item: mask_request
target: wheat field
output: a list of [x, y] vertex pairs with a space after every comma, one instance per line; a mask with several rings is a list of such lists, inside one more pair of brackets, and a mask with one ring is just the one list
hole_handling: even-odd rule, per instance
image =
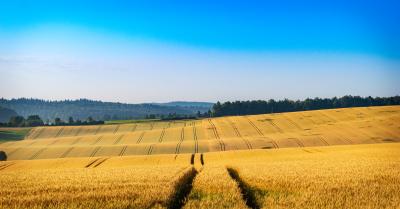
[[137, 155], [199, 153], [233, 150], [258, 149], [268, 149], [294, 147], [324, 146], [392, 142], [400, 142], [400, 106], [395, 106], [348, 108], [273, 114], [213, 118], [198, 120], [176, 121], [168, 121], [112, 125], [84, 126], [38, 127], [30, 131], [25, 140], [5, 143], [0, 144], [0, 149], [6, 152], [9, 160], [22, 160], [80, 157], [121, 156]]
[[0, 144], [0, 150], [6, 150], [8, 161], [0, 161], [0, 208], [361, 208], [400, 208], [400, 143], [395, 143], [400, 140], [400, 106], [386, 106], [385, 107], [353, 108], [248, 116], [226, 117], [199, 120], [74, 127], [41, 127], [33, 129], [24, 140]]

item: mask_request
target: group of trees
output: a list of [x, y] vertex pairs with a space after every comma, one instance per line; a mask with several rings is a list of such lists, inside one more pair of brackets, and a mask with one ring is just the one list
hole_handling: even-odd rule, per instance
[[[85, 99], [58, 101], [49, 101], [37, 99], [32, 99], [24, 98], [7, 100], [9, 99], [0, 98], [0, 107], [12, 109], [20, 115], [25, 117], [36, 114], [40, 116], [45, 121], [49, 120], [52, 121], [58, 117], [66, 121], [71, 116], [75, 119], [85, 120], [90, 116], [97, 120], [114, 120], [137, 119], [143, 119], [147, 114], [162, 115], [167, 115], [170, 113], [175, 113], [181, 115], [190, 115], [195, 116], [197, 111], [205, 112], [211, 108], [212, 104], [204, 103], [189, 103], [181, 102], [175, 103], [145, 104], [129, 104], [110, 102], [94, 101]], [[7, 121], [9, 117], [7, 117], [3, 123]]]
[[9, 121], [8, 123], [0, 123], [0, 126], [5, 127], [26, 127], [47, 126], [53, 126], [80, 125], [93, 125], [104, 124], [104, 121], [99, 120], [95, 120], [91, 117], [87, 117], [89, 118], [85, 121], [77, 120], [76, 121], [71, 117], [69, 117], [69, 121], [65, 122], [59, 118], [55, 118], [54, 122], [52, 123], [48, 121], [45, 124], [43, 121], [38, 115], [31, 115], [26, 118], [26, 119], [22, 116], [12, 116]]
[[195, 115], [193, 114], [184, 114], [170, 113], [166, 115], [162, 114], [149, 114], [145, 116], [145, 119], [152, 119], [171, 120], [177, 120], [190, 119], [203, 118], [210, 117], [211, 115], [211, 110], [209, 110], [202, 113], [199, 110]]
[[37, 115], [31, 115], [26, 118], [26, 119], [22, 116], [11, 116], [8, 123], [0, 123], [0, 126], [7, 127], [28, 127], [43, 126], [44, 124], [43, 120]]
[[73, 117], [69, 117], [67, 122], [66, 122], [59, 118], [55, 118], [54, 123], [49, 125], [61, 126], [76, 125], [95, 125], [104, 124], [104, 121], [100, 120], [95, 120], [90, 116], [84, 121], [79, 120], [74, 120]]
[[276, 101], [272, 99], [267, 101], [260, 100], [254, 101], [239, 101], [222, 103], [218, 102], [212, 107], [212, 116], [217, 117], [219, 116], [236, 115], [261, 114], [300, 111], [310, 110], [329, 109], [335, 108], [356, 107], [376, 106], [391, 105], [400, 105], [400, 96], [388, 97], [375, 97], [345, 96], [340, 98], [335, 97], [322, 99], [322, 98], [307, 99], [302, 101], [298, 100], [297, 101], [289, 100], [288, 99]]

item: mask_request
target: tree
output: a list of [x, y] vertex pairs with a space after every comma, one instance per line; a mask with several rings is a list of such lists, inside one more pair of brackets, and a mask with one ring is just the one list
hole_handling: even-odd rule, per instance
[[68, 120], [68, 122], [71, 126], [72, 125], [74, 124], [74, 120], [73, 117], [70, 116]]
[[55, 121], [55, 125], [62, 125], [63, 123], [63, 122], [58, 116], [56, 119], [55, 117], [54, 123]]
[[43, 126], [44, 124], [43, 120], [41, 119], [39, 115], [30, 115], [25, 121], [25, 126], [32, 127], [39, 126]]
[[9, 125], [12, 127], [20, 127], [24, 126], [24, 124], [25, 120], [23, 116], [12, 116], [9, 121]]

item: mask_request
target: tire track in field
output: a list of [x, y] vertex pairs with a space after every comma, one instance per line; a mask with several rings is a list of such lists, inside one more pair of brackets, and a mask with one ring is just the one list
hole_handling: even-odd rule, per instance
[[251, 186], [246, 183], [240, 176], [237, 170], [229, 167], [227, 169], [229, 175], [238, 185], [240, 192], [241, 192], [243, 201], [244, 201], [249, 208], [254, 209], [259, 209], [262, 207], [257, 203], [256, 199], [255, 192], [251, 187]]
[[153, 151], [154, 147], [155, 144], [151, 144], [148, 149], [147, 154], [147, 155], [151, 155]]
[[195, 124], [195, 122], [193, 122], [193, 139], [195, 143], [195, 153], [198, 153], [198, 143], [197, 130]]
[[249, 139], [247, 139], [241, 135], [235, 123], [229, 118], [227, 118], [228, 122], [232, 127], [233, 128], [235, 133], [237, 137], [241, 138], [247, 147], [247, 149], [252, 149], [252, 146], [248, 140]]
[[113, 144], [115, 145], [119, 143], [122, 139], [124, 136], [124, 134], [121, 135], [115, 140]]
[[98, 158], [88, 163], [85, 167], [86, 168], [95, 168], [99, 166], [109, 159], [110, 158]]
[[137, 125], [136, 123], [135, 126], [134, 124], [131, 130], [131, 132], [132, 132], [136, 131]]
[[325, 136], [324, 138], [321, 134], [318, 138], [327, 146], [329, 146], [329, 143], [326, 141]]
[[37, 135], [36, 133], [34, 137], [31, 138], [35, 139], [39, 138], [39, 137], [43, 132], [45, 128], [43, 128], [43, 127], [39, 129]]
[[210, 129], [212, 129], [216, 139], [218, 142], [220, 147], [220, 151], [224, 151], [226, 150], [225, 143], [221, 140], [215, 125], [212, 121], [213, 120], [209, 118], [208, 120], [210, 125], [211, 125], [212, 128]]
[[82, 126], [79, 126], [77, 132], [76, 131], [75, 136], [78, 136], [82, 129]]
[[154, 126], [154, 122], [153, 122], [151, 123], [150, 124], [150, 129], [148, 130], [153, 130]]
[[58, 131], [54, 137], [55, 138], [59, 137], [61, 133], [64, 129], [64, 126], [62, 126], [59, 131]]
[[264, 136], [264, 135], [258, 127], [246, 116], [243, 117], [246, 118], [249, 123], [256, 131], [260, 136]]
[[180, 152], [180, 148], [182, 143], [184, 139], [184, 126], [181, 131], [180, 140], [177, 144], [176, 147], [175, 154], [179, 154]]
[[59, 158], [65, 158], [74, 148], [75, 147], [71, 147], [63, 153]]
[[94, 135], [97, 135], [98, 133], [102, 127], [100, 124], [96, 130], [95, 129]]
[[90, 144], [92, 145], [96, 145], [103, 137], [103, 134], [102, 136], [99, 136], [94, 143]]
[[295, 143], [299, 145], [299, 147], [305, 147], [304, 144], [299, 140], [301, 139], [295, 138], [287, 138], [293, 140]]
[[128, 146], [126, 146], [128, 145], [124, 146], [119, 154], [119, 156], [123, 156], [125, 153]]
[[[176, 182], [173, 186], [174, 190], [174, 193], [168, 198], [169, 200], [167, 203], [166, 208], [171, 209], [179, 209], [183, 208], [193, 187], [193, 182], [196, 176], [199, 173], [192, 165], [189, 170], [184, 173], [180, 179], [176, 180]], [[154, 201], [154, 206], [153, 204], [148, 208], [152, 208], [154, 207], [156, 203]]]
[[47, 146], [51, 146], [58, 142], [58, 140], [53, 140], [51, 143], [46, 145]]
[[82, 138], [83, 137], [79, 137], [75, 139], [70, 145], [71, 146], [77, 144]]
[[303, 130], [303, 128], [302, 128], [295, 122], [293, 121], [295, 120], [293, 120], [284, 114], [282, 114], [283, 118], [284, 118], [291, 124], [299, 130]]
[[204, 160], [203, 153], [201, 153], [200, 156], [200, 162], [203, 167], [204, 165]]
[[163, 138], [165, 134], [165, 129], [164, 127], [161, 133], [158, 141], [159, 141], [160, 144], [163, 140]]
[[91, 154], [90, 157], [94, 157], [98, 151], [99, 151], [101, 147], [99, 146], [95, 148]]
[[117, 125], [113, 132], [114, 134], [119, 130], [120, 126], [121, 125]]
[[1, 165], [0, 166], [0, 171], [5, 169], [17, 163], [14, 162], [12, 163], [8, 163]]
[[273, 120], [273, 119], [269, 120], [268, 120], [271, 125], [280, 133], [281, 133], [285, 132], [277, 125], [275, 123]]
[[142, 140], [145, 134], [145, 131], [143, 131], [140, 135], [136, 143], [139, 144]]
[[29, 160], [32, 160], [38, 157], [46, 148], [41, 148], [43, 149], [38, 150], [35, 154], [30, 157]]

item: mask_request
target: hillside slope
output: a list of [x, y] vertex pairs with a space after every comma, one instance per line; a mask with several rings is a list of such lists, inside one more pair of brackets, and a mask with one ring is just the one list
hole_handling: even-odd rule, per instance
[[36, 99], [28, 99], [22, 98], [20, 99], [13, 99], [9, 100], [5, 99], [0, 99], [0, 106], [10, 108], [16, 111], [21, 115], [25, 117], [32, 115], [38, 115], [43, 119], [52, 121], [57, 117], [67, 121], [70, 116], [76, 119], [85, 120], [90, 116], [97, 120], [109, 120], [142, 118], [149, 114], [160, 115], [166, 115], [175, 113], [181, 115], [195, 115], [197, 111], [206, 112], [210, 109], [211, 105], [206, 106], [204, 103], [182, 103], [138, 104], [129, 104], [121, 103], [96, 101], [84, 99], [76, 100], [54, 101], [48, 101]]
[[4, 123], [5, 122], [9, 122], [9, 120], [12, 116], [16, 116], [19, 114], [13, 110], [8, 108], [2, 107], [0, 105], [0, 122]]
[[365, 144], [391, 142], [400, 142], [400, 106], [385, 106], [383, 107], [351, 108], [259, 115], [224, 117], [199, 120], [177, 121], [165, 121], [131, 124], [90, 126], [46, 127], [35, 127], [23, 141], [5, 143], [0, 145], [0, 150], [5, 150], [9, 160], [78, 157], [119, 156], [136, 155], [199, 153], [218, 151], [254, 149], [272, 149], [290, 147], [305, 147], [356, 144]]

